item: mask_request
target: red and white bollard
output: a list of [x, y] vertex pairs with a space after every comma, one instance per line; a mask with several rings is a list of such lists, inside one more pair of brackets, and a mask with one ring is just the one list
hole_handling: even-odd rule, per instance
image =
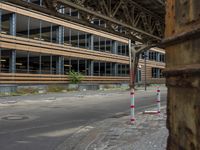
[[161, 96], [160, 87], [157, 87], [157, 102], [156, 100], [157, 104], [157, 113], [160, 113], [161, 103]]
[[134, 124], [135, 120], [135, 95], [133, 87], [130, 92], [131, 104], [130, 109], [131, 107], [131, 120], [130, 118], [131, 124]]
[[161, 110], [161, 95], [160, 88], [158, 85], [156, 93], [157, 95], [156, 101], [157, 105], [157, 110], [155, 111], [144, 111], [144, 114], [160, 114]]

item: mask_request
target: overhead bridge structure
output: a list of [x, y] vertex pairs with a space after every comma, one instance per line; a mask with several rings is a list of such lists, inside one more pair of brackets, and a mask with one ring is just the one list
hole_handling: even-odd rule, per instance
[[86, 0], [45, 0], [46, 5], [53, 10], [58, 10], [63, 7], [70, 7], [75, 9], [80, 12], [80, 18], [83, 24], [91, 23], [94, 19], [99, 19], [103, 20], [106, 24], [106, 29], [111, 32], [119, 32], [124, 36], [129, 38], [134, 40], [132, 41], [139, 41], [145, 43], [153, 43], [158, 42], [162, 39], [164, 32], [164, 22], [165, 8], [165, 4], [164, 0], [150, 0], [146, 1], [136, 0], [102, 0], [98, 1]]
[[[138, 41], [147, 44], [154, 44], [160, 42], [163, 37], [164, 33], [164, 27], [165, 5], [165, 0], [150, 0], [146, 1], [136, 0], [101, 0], [97, 1], [89, 0], [44, 0], [43, 2], [48, 9], [45, 11], [52, 10], [48, 13], [53, 13], [58, 12], [64, 8], [72, 8], [79, 12], [79, 17], [77, 20], [73, 18], [73, 22], [77, 22], [89, 26], [95, 26], [95, 20], [101, 20], [107, 26], [96, 26], [96, 28], [109, 32], [123, 36], [133, 40], [134, 41]], [[13, 0], [6, 0], [13, 3], [23, 4], [23, 1], [17, 0], [19, 1]], [[32, 9], [40, 9], [38, 8], [34, 8], [30, 5], [26, 7], [32, 7]], [[71, 20], [71, 17], [65, 19]]]

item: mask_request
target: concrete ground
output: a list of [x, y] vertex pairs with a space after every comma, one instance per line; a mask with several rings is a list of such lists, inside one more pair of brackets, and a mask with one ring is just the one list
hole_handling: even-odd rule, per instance
[[68, 139], [56, 148], [56, 150], [114, 150], [165, 150], [168, 136], [168, 132], [165, 126], [166, 118], [166, 111], [164, 107], [160, 114], [153, 115], [138, 113], [136, 119], [137, 119], [134, 125], [129, 124], [129, 117], [125, 116], [123, 117], [119, 113], [120, 118], [117, 117], [117, 115], [105, 120], [97, 122], [89, 126], [87, 126], [79, 130], [78, 132], [74, 133], [70, 139]]
[[[165, 116], [164, 108], [160, 116], [137, 114], [135, 126], [130, 126], [129, 121], [129, 109], [130, 103], [128, 91], [118, 91], [93, 91], [79, 92], [63, 93], [39, 95], [12, 97], [0, 97], [0, 150], [84, 150], [89, 149], [104, 150], [111, 149], [116, 150], [130, 149], [147, 150], [149, 145], [153, 149], [164, 149], [166, 144], [167, 131], [165, 128]], [[146, 92], [141, 89], [136, 92], [136, 113], [139, 113], [145, 110], [155, 108], [156, 91], [155, 87], [150, 87]], [[162, 95], [162, 105], [166, 105], [166, 87], [161, 87]]]

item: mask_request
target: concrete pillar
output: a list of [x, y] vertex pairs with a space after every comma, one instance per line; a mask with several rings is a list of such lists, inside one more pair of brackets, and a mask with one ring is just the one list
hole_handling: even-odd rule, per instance
[[118, 52], [117, 53], [118, 49], [118, 42], [116, 41], [112, 41], [112, 52], [113, 54], [117, 54]]
[[10, 35], [16, 36], [16, 13], [12, 13], [10, 16]]
[[118, 64], [117, 63], [113, 63], [113, 68], [112, 66], [113, 70], [113, 74], [114, 76], [118, 76]]
[[16, 71], [16, 50], [11, 50], [10, 54], [9, 63], [9, 72], [11, 73], [15, 73]]
[[89, 41], [89, 48], [90, 50], [94, 50], [94, 35], [89, 35], [88, 39]]
[[167, 127], [169, 131], [167, 150], [200, 150], [200, 39], [199, 35], [200, 19], [200, 8], [199, 10], [200, 0], [167, 0], [166, 9], [166, 15], [165, 38], [167, 39], [164, 46], [166, 47], [166, 67], [165, 73], [167, 84], [168, 89], [167, 102]]
[[62, 56], [58, 56], [56, 59], [56, 74], [60, 74], [58, 75], [64, 74], [64, 57]]
[[157, 55], [157, 59], [156, 59], [159, 63], [160, 59], [160, 53], [158, 51]]
[[59, 26], [56, 31], [56, 42], [59, 44], [64, 44], [64, 27], [60, 26]]
[[93, 76], [94, 74], [94, 61], [90, 60], [89, 61], [88, 66], [89, 72], [89, 76]]

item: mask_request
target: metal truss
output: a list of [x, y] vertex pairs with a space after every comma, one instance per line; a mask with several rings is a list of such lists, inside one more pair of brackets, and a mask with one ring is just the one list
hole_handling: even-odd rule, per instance
[[[99, 19], [105, 22], [107, 28], [112, 31], [119, 32], [123, 36], [127, 37], [127, 36], [131, 39], [135, 41], [139, 41], [143, 43], [158, 43], [163, 38], [164, 30], [164, 17], [159, 15], [152, 11], [135, 2], [137, 0], [101, 0], [97, 1], [87, 0], [55, 0], [54, 5], [58, 9], [62, 6], [70, 7], [75, 9], [79, 11], [82, 20], [86, 22], [91, 22], [92, 19]], [[150, 6], [147, 8], [155, 7], [159, 7], [164, 4], [163, 1], [165, 0], [157, 0], [161, 5], [154, 6]], [[51, 7], [53, 1], [45, 0]]]
[[[105, 26], [100, 26], [96, 25], [96, 27], [105, 31], [105, 30], [109, 32], [119, 34], [132, 40], [133, 41], [138, 41], [145, 44], [152, 44], [159, 43], [163, 37], [164, 31], [164, 13], [160, 13], [160, 11], [165, 12], [164, 10], [165, 0], [106, 0], [50, 0], [43, 0], [43, 1], [47, 8], [57, 13], [59, 9], [64, 7], [71, 8], [74, 10], [79, 12], [79, 19], [76, 21], [86, 25], [91, 24], [95, 25], [93, 21], [98, 19], [104, 22]], [[5, 1], [11, 1], [7, 0]], [[23, 1], [19, 0], [17, 1]]]

